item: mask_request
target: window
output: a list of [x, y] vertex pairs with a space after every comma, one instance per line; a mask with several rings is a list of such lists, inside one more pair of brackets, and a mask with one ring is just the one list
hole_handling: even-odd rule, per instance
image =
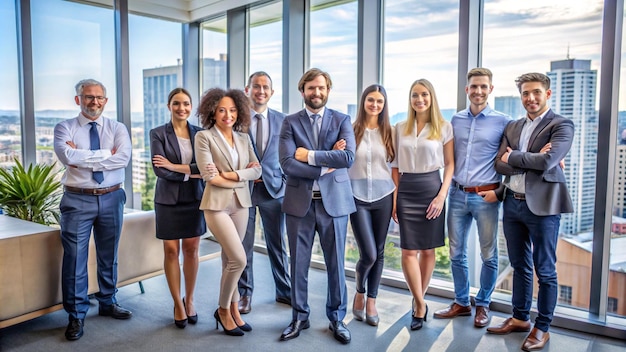
[[265, 71], [271, 76], [274, 93], [269, 104], [271, 108], [282, 111], [282, 28], [283, 24], [282, 17], [282, 1], [263, 6], [251, 8], [249, 12], [249, 20], [250, 24], [249, 33], [249, 74], [258, 71]]
[[201, 41], [202, 45], [201, 52], [201, 65], [200, 70], [201, 74], [200, 89], [203, 92], [213, 87], [227, 88], [227, 63], [228, 57], [227, 53], [226, 16], [221, 17], [201, 23]]
[[0, 3], [0, 30], [3, 38], [0, 42], [0, 66], [4, 68], [0, 72], [0, 82], [2, 82], [2, 88], [3, 94], [0, 95], [0, 167], [7, 168], [14, 165], [14, 158], [22, 161], [21, 148], [21, 131], [19, 90], [17, 53], [16, 18], [15, 2], [9, 1], [4, 1]]
[[[500, 97], [519, 96], [514, 80], [519, 75], [528, 72], [544, 72], [551, 78], [552, 96], [549, 103], [553, 111], [573, 120], [576, 127], [573, 145], [565, 160], [567, 187], [575, 207], [574, 214], [562, 214], [557, 250], [559, 281], [563, 286], [576, 290], [566, 295], [560, 290], [559, 302], [583, 309], [589, 309], [591, 263], [591, 245], [595, 199], [595, 177], [597, 153], [597, 92], [600, 63], [602, 19], [602, 0], [591, 0], [572, 2], [560, 1], [529, 4], [512, 0], [496, 1], [487, 0], [484, 5], [483, 66], [492, 69], [494, 90], [489, 97], [497, 102]], [[500, 251], [500, 282], [511, 279], [512, 275], [508, 269], [508, 259], [506, 251]], [[519, 116], [519, 111], [512, 104], [510, 109], [500, 110], [514, 117]], [[546, 19], [557, 15], [561, 21], [550, 21]], [[501, 229], [499, 243], [505, 243]], [[496, 290], [506, 292], [503, 286], [498, 286]], [[575, 39], [566, 33], [577, 33]]]
[[344, 1], [312, 0], [310, 18], [310, 67], [317, 67], [329, 73], [333, 83], [332, 89], [328, 97], [328, 107], [350, 115], [354, 118], [358, 95], [356, 85], [357, 77], [357, 1]]
[[[422, 78], [427, 79], [433, 84], [442, 114], [448, 121], [456, 111], [458, 52], [458, 37], [459, 1], [420, 0], [419, 6], [412, 0], [386, 0], [384, 9], [383, 82], [388, 95], [389, 111], [392, 126], [406, 119], [410, 85], [416, 80]], [[449, 249], [447, 245], [436, 249], [436, 264], [434, 277], [451, 281]], [[401, 271], [399, 229], [392, 220], [388, 240], [393, 243], [395, 251], [391, 256], [394, 261], [384, 264], [386, 268]]]
[[613, 297], [608, 297], [608, 299], [607, 312], [612, 313], [617, 313], [618, 311], [618, 299]]
[[34, 92], [37, 162], [51, 163], [57, 160], [53, 147], [53, 130], [55, 125], [62, 120], [77, 116], [80, 110], [74, 100], [76, 83], [82, 79], [93, 78], [103, 83], [107, 90], [108, 102], [102, 115], [116, 120], [115, 65], [113, 10], [58, 0], [31, 0], [34, 79]]
[[572, 287], [570, 286], [559, 285], [559, 292], [558, 301], [560, 304], [571, 305], [572, 299]]
[[[151, 129], [170, 121], [170, 113], [167, 107], [167, 98], [170, 91], [177, 87], [182, 87], [182, 59], [181, 24], [177, 23], [133, 15], [129, 15], [129, 36], [131, 115], [131, 136], [133, 144], [133, 193], [135, 207], [143, 209], [153, 209], [153, 192], [156, 180], [151, 165], [151, 159], [149, 133]], [[197, 123], [197, 119], [190, 117], [189, 123]]]

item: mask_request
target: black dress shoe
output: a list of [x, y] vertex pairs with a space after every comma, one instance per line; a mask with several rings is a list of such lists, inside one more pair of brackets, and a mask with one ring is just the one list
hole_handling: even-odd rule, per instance
[[344, 344], [346, 344], [350, 343], [351, 339], [351, 335], [349, 330], [348, 329], [345, 325], [343, 321], [333, 321], [329, 323], [329, 328], [333, 333], [335, 339]]
[[293, 320], [289, 325], [283, 332], [280, 337], [280, 341], [286, 341], [298, 337], [301, 331], [310, 327], [310, 323], [308, 319], [306, 320]]
[[427, 320], [428, 311], [428, 307], [426, 304], [426, 308], [425, 313], [423, 317], [418, 317], [412, 316], [412, 321], [410, 326], [411, 330], [419, 330], [423, 327], [423, 323]]
[[247, 314], [251, 312], [251, 296], [241, 296], [239, 301], [238, 304], [238, 309], [241, 315], [242, 314]]
[[70, 320], [66, 329], [65, 334], [66, 339], [72, 341], [80, 339], [83, 335], [83, 330], [84, 320], [82, 319], [70, 319]]
[[108, 316], [112, 317], [116, 319], [128, 319], [132, 317], [132, 312], [122, 307], [116, 303], [108, 306], [99, 305], [99, 316]]
[[276, 302], [284, 304], [291, 306], [291, 299], [290, 297], [278, 296], [277, 296], [275, 300]]

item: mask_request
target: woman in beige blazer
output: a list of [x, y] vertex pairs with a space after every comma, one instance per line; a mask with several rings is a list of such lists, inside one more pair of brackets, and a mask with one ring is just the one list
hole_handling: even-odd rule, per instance
[[[224, 91], [218, 87], [207, 91], [202, 98], [197, 113], [205, 130], [197, 133], [195, 139], [195, 157], [203, 178], [206, 182], [200, 208], [204, 213], [208, 228], [222, 246], [222, 276], [220, 286], [219, 307], [214, 314], [217, 329], [219, 321], [227, 335], [240, 336], [252, 328], [242, 320], [238, 310], [239, 294], [237, 288], [237, 282], [246, 265], [246, 255], [242, 243], [246, 230], [251, 202], [249, 187], [249, 181], [259, 178], [262, 171], [251, 142], [246, 130], [250, 122], [250, 112], [245, 94], [239, 90]], [[212, 163], [215, 167], [206, 168]]]

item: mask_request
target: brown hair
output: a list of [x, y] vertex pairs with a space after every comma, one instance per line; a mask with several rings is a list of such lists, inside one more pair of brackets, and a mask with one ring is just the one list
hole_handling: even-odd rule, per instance
[[395, 152], [393, 144], [391, 126], [389, 118], [387, 95], [384, 87], [378, 84], [373, 84], [366, 88], [363, 92], [360, 99], [358, 112], [353, 127], [357, 146], [360, 144], [366, 127], [367, 117], [364, 106], [367, 95], [373, 92], [378, 92], [382, 94], [385, 100], [385, 102], [382, 110], [378, 115], [378, 126], [387, 155], [387, 161], [390, 162], [395, 158]]
[[520, 93], [521, 93], [521, 87], [523, 83], [533, 82], [537, 82], [541, 83], [546, 90], [550, 89], [550, 83], [551, 83], [550, 79], [547, 75], [540, 73], [527, 73], [523, 74], [516, 79], [515, 82]]
[[311, 81], [321, 75], [326, 79], [327, 89], [331, 90], [332, 86], [332, 82], [329, 74], [317, 68], [311, 68], [303, 74], [298, 83], [298, 88], [300, 92], [304, 92], [304, 87], [306, 83]]
[[488, 68], [484, 68], [478, 67], [470, 70], [467, 74], [467, 81], [469, 82], [472, 77], [479, 76], [486, 76], [489, 78], [489, 82], [492, 82], [492, 73]]
[[237, 109], [237, 119], [233, 126], [233, 131], [246, 132], [250, 122], [250, 110], [247, 97], [243, 91], [236, 89], [230, 89], [226, 91], [220, 88], [212, 88], [205, 92], [201, 99], [200, 103], [197, 110], [197, 116], [200, 118], [203, 128], [208, 129], [215, 125], [215, 115], [218, 105], [222, 98], [229, 97], [233, 100]]
[[190, 94], [186, 89], [182, 88], [178, 87], [180, 88], [175, 88], [169, 93], [167, 103], [168, 107], [170, 105], [171, 101], [176, 94], [182, 93], [188, 96], [189, 98], [190, 103], [192, 103], [192, 99]]
[[263, 71], [256, 71], [249, 76], [247, 84], [247, 87], [251, 87], [250, 86], [252, 82], [253, 78], [258, 77], [262, 77], [264, 76], [268, 78], [270, 82], [270, 88], [272, 88], [273, 84], [273, 82], [270, 76], [267, 72]]
[[412, 89], [418, 84], [424, 87], [429, 91], [431, 103], [429, 110], [429, 122], [431, 123], [431, 127], [429, 135], [427, 138], [433, 140], [438, 140], [441, 136], [441, 130], [445, 121], [440, 111], [433, 85], [427, 79], [419, 79], [414, 81], [409, 91], [409, 99], [407, 117], [404, 133], [406, 135], [413, 133], [414, 126], [417, 118], [416, 113], [411, 104], [411, 99]]

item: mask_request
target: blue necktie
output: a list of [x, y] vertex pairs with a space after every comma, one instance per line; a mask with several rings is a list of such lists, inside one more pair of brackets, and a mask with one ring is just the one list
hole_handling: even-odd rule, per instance
[[[90, 122], [91, 127], [90, 132], [90, 149], [93, 150], [99, 150], [100, 148], [100, 142], [99, 135], [97, 129], [97, 123], [95, 122]], [[93, 171], [92, 176], [93, 179], [99, 184], [103, 182], [104, 178], [103, 172], [101, 171]]]
[[318, 114], [314, 114], [311, 116], [313, 119], [312, 126], [313, 132], [314, 146], [317, 150], [318, 144], [319, 128], [318, 121], [320, 117], [320, 115]]

